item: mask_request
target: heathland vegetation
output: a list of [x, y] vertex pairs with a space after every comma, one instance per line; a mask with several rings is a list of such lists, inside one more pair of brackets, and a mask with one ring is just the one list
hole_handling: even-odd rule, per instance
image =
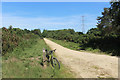
[[2, 29], [2, 48], [2, 77], [5, 78], [51, 78], [51, 77], [55, 78], [74, 77], [72, 73], [61, 63], [61, 68], [60, 70], [56, 70], [52, 69], [51, 65], [49, 64], [47, 64], [47, 67], [43, 67], [43, 61], [42, 63], [43, 55], [43, 48], [50, 50], [51, 49], [47, 46], [42, 38], [42, 35], [40, 30], [38, 29], [30, 30], [32, 31], [25, 29], [23, 30], [19, 28], [12, 28], [12, 26], [11, 25], [8, 29], [4, 27]]

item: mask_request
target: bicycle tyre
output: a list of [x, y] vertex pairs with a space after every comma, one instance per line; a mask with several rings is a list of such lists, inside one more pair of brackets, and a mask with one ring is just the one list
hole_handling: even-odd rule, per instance
[[55, 69], [56, 68], [60, 69], [60, 65], [59, 61], [55, 58], [53, 57], [52, 61], [51, 62], [53, 68]]

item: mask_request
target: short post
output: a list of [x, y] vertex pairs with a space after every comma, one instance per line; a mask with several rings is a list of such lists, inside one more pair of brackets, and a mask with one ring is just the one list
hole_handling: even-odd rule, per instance
[[43, 50], [43, 66], [46, 67], [47, 66], [46, 61], [47, 60], [46, 57], [46, 52], [44, 47]]

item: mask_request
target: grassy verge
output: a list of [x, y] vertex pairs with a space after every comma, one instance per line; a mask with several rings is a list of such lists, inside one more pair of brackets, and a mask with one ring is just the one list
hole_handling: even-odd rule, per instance
[[45, 44], [44, 40], [40, 39], [38, 40], [36, 45], [29, 46], [26, 48], [23, 49], [25, 50], [20, 50], [19, 48], [15, 48], [13, 52], [11, 53], [7, 53], [7, 54], [3, 56], [2, 61], [2, 77], [5, 78], [63, 78], [74, 77], [72, 73], [62, 64], [61, 63], [61, 68], [60, 70], [56, 70], [52, 69], [49, 65], [45, 68], [41, 65], [42, 59], [42, 49], [45, 48], [49, 50], [50, 50], [48, 46]]
[[68, 42], [64, 40], [57, 40], [50, 38], [47, 39], [51, 40], [52, 40], [52, 41], [57, 43], [67, 48], [75, 50], [79, 49], [79, 44], [72, 42]]
[[52, 41], [57, 43], [63, 46], [64, 47], [74, 50], [86, 52], [85, 51], [87, 52], [99, 54], [111, 55], [112, 54], [108, 54], [104, 52], [102, 52], [98, 49], [94, 49], [90, 48], [91, 47], [84, 49], [86, 50], [79, 50], [81, 49], [80, 44], [72, 42], [68, 42], [64, 40], [57, 40], [50, 38], [47, 39], [51, 40], [52, 40]]

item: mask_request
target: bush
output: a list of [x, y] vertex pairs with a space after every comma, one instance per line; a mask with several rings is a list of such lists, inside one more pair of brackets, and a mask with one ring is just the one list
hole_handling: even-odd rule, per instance
[[2, 45], [2, 55], [4, 55], [8, 52], [12, 52], [14, 49], [14, 48], [18, 47], [22, 49], [23, 51], [24, 49], [24, 48], [34, 44], [37, 43], [37, 39], [41, 37], [39, 36], [43, 36], [39, 33], [41, 33], [40, 30], [36, 29], [32, 31], [30, 31], [26, 29], [23, 30], [18, 28], [12, 28], [12, 27], [11, 25], [8, 29], [4, 27], [2, 29], [2, 42], [3, 40]]
[[84, 50], [89, 51], [93, 51], [93, 49], [91, 48], [87, 48]]

